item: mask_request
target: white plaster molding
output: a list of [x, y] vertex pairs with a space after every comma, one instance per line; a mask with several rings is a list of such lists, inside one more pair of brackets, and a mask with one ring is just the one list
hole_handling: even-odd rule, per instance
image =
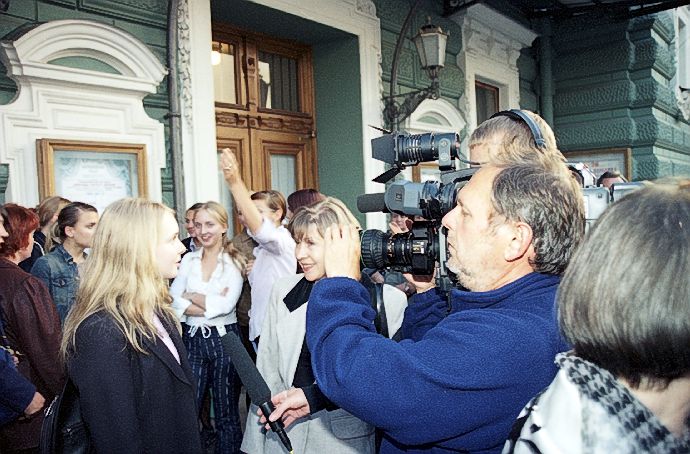
[[[62, 20], [45, 23], [29, 31], [13, 42], [3, 42], [0, 55], [8, 70], [8, 76], [18, 84], [18, 93], [12, 103], [0, 106], [0, 162], [9, 164], [10, 176], [6, 199], [27, 206], [34, 206], [39, 202], [36, 154], [36, 140], [41, 138], [145, 144], [147, 153], [148, 198], [161, 201], [160, 169], [165, 167], [165, 146], [163, 125], [147, 116], [141, 101], [146, 94], [155, 92], [166, 71], [146, 46], [128, 33], [108, 25], [84, 20]], [[64, 56], [93, 58], [108, 64], [123, 74], [111, 74], [49, 64], [53, 60]]]
[[185, 183], [185, 201], [183, 206], [188, 206], [199, 201], [220, 200], [217, 149], [215, 122], [215, 106], [211, 60], [211, 45], [212, 37], [210, 0], [181, 0], [178, 11], [179, 55], [178, 68], [181, 100], [182, 128], [182, 142]]
[[[411, 115], [406, 123], [406, 129], [413, 133], [428, 132], [454, 132], [459, 133], [465, 127], [466, 122], [460, 111], [452, 104], [444, 99], [427, 99], [421, 103], [415, 111]], [[438, 124], [426, 122], [423, 120], [429, 116], [439, 123]]]
[[[0, 56], [8, 71], [16, 81], [44, 81], [57, 80], [79, 85], [105, 86], [115, 89], [121, 89], [131, 92], [140, 92], [142, 97], [149, 93], [155, 93], [158, 86], [167, 72], [150, 50], [140, 41], [126, 32], [103, 23], [83, 20], [59, 20], [45, 23], [29, 31], [15, 41], [5, 41], [1, 43], [3, 51]], [[89, 57], [103, 62], [115, 68], [121, 74], [108, 74], [100, 72], [70, 68], [49, 63], [55, 59], [74, 56]]]
[[499, 88], [499, 108], [503, 109], [519, 107], [519, 75], [517, 67], [517, 61], [523, 48], [531, 45], [534, 39], [538, 36], [535, 32], [510, 18], [483, 4], [476, 4], [450, 17], [461, 26], [463, 37], [463, 50], [458, 54], [457, 63], [465, 75], [465, 93], [461, 102], [461, 108], [465, 113], [470, 132], [477, 127], [476, 112], [475, 81], [481, 81]]
[[[690, 121], [690, 92], [686, 91], [681, 91], [680, 86], [686, 89], [690, 88], [690, 43], [687, 42], [690, 38], [690, 7], [679, 7], [674, 10], [674, 21], [675, 41], [674, 46], [676, 59], [676, 73], [671, 82], [675, 87], [676, 101], [677, 105], [686, 121]], [[681, 22], [684, 26], [684, 36], [681, 36]]]
[[676, 91], [677, 101], [677, 105], [686, 121], [690, 121], [690, 91], [681, 91], [677, 86]]

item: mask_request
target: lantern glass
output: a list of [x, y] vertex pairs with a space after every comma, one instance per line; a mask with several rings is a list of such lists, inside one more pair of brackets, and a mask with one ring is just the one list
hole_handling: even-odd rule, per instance
[[443, 67], [445, 60], [447, 36], [440, 28], [432, 25], [425, 25], [413, 39], [419, 55], [421, 66], [425, 69], [435, 67]]

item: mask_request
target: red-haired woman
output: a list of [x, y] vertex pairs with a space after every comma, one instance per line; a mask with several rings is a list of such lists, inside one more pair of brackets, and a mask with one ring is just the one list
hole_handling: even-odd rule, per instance
[[[9, 233], [0, 247], [0, 312], [10, 348], [14, 351], [19, 360], [17, 367], [20, 373], [30, 381], [48, 402], [62, 390], [64, 374], [59, 357], [61, 334], [59, 317], [45, 285], [38, 279], [19, 268], [18, 263], [31, 255], [33, 244], [33, 233], [38, 226], [38, 219], [36, 214], [30, 210], [14, 204], [5, 204], [4, 228]], [[3, 427], [0, 433], [0, 452], [5, 453], [34, 449], [38, 447], [43, 414], [39, 412], [30, 418], [20, 419]]]

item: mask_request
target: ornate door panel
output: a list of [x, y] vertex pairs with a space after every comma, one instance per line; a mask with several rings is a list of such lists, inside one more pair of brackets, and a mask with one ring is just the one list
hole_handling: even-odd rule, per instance
[[288, 194], [296, 189], [309, 187], [318, 189], [318, 177], [314, 127], [313, 84], [310, 47], [297, 43], [282, 41], [229, 27], [223, 24], [214, 24], [213, 58], [214, 68], [214, 86], [216, 94], [216, 121], [219, 150], [228, 144], [235, 148], [243, 169], [243, 177], [251, 189], [258, 190], [273, 188]]

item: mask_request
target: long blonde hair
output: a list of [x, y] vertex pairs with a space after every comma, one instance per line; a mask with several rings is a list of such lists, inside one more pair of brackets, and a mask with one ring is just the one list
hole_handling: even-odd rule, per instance
[[[222, 239], [222, 248], [224, 253], [227, 253], [234, 265], [245, 275], [247, 260], [245, 256], [231, 243], [226, 231], [225, 233], [224, 231]], [[214, 201], [209, 201], [202, 204], [195, 210], [195, 216], [200, 210], [204, 210], [208, 212], [214, 220], [224, 226], [227, 231], [228, 225], [228, 212], [222, 205]]]
[[159, 271], [155, 253], [157, 245], [162, 241], [162, 220], [166, 214], [174, 214], [172, 210], [159, 203], [143, 199], [126, 198], [113, 203], [105, 209], [95, 232], [92, 251], [85, 263], [76, 301], [65, 322], [61, 350], [64, 359], [74, 353], [76, 332], [81, 323], [94, 313], [103, 311], [112, 318], [131, 346], [138, 351], [146, 353], [141, 343], [143, 339], [155, 339], [157, 331], [153, 322], [154, 313], [170, 321], [179, 328], [178, 320], [170, 308], [171, 297], [169, 296], [167, 280], [162, 277]]

